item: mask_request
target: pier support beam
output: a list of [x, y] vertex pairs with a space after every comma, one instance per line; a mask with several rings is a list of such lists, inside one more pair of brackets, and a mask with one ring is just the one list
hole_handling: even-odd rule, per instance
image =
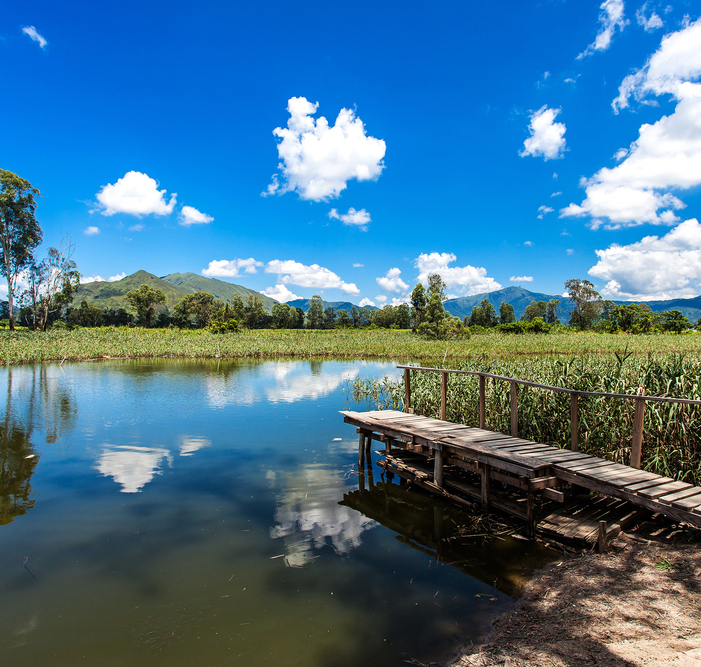
[[479, 470], [481, 478], [481, 497], [484, 510], [489, 510], [490, 504], [490, 490], [491, 466], [484, 463], [479, 463]]
[[435, 485], [439, 487], [443, 487], [443, 460], [442, 451], [438, 449], [433, 450], [434, 458], [434, 481]]

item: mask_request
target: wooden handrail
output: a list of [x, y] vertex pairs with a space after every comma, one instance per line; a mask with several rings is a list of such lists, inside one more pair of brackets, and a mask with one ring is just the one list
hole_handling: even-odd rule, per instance
[[643, 387], [640, 387], [637, 394], [619, 394], [568, 389], [485, 372], [401, 365], [396, 368], [404, 370], [405, 398], [405, 409], [411, 412], [411, 397], [410, 374], [411, 370], [441, 373], [441, 399], [440, 418], [445, 421], [447, 410], [447, 378], [449, 374], [455, 374], [479, 376], [479, 416], [480, 428], [485, 429], [485, 377], [510, 383], [510, 410], [511, 436], [518, 437], [518, 394], [517, 385], [521, 385], [563, 393], [570, 394], [571, 440], [570, 449], [579, 452], [578, 425], [579, 420], [578, 407], [579, 396], [603, 397], [635, 400], [635, 414], [631, 448], [631, 467], [639, 468], [641, 463], [645, 408], [646, 401], [654, 402], [675, 403], [690, 405], [701, 405], [701, 400], [642, 395]]

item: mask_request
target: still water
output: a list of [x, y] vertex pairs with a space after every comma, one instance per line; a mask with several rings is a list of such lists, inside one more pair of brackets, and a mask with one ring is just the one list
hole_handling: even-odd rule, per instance
[[529, 543], [513, 540], [450, 540], [465, 515], [415, 490], [382, 481], [378, 473], [358, 484], [356, 430], [342, 422], [338, 409], [363, 409], [348, 402], [347, 380], [398, 373], [390, 363], [273, 361], [263, 363], [157, 360], [0, 368], [0, 660], [4, 666], [185, 666], [262, 665], [320, 667], [371, 667], [446, 660], [462, 644], [478, 640], [493, 617], [511, 606], [523, 579], [549, 556]]

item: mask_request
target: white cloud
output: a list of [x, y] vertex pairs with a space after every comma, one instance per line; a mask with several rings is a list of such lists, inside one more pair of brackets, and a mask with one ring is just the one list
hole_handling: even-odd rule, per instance
[[415, 260], [415, 265], [419, 271], [419, 281], [426, 283], [429, 274], [436, 273], [440, 274], [449, 289], [455, 287], [461, 288], [462, 293], [469, 295], [498, 290], [503, 286], [487, 275], [487, 269], [480, 267], [475, 267], [468, 265], [464, 267], [449, 267], [448, 265], [456, 261], [456, 256], [451, 253], [434, 253], [422, 254]]
[[551, 198], [556, 197], [562, 195], [562, 193], [563, 192], [559, 191], [551, 194]]
[[143, 224], [136, 224], [129, 227], [129, 231], [133, 231], [138, 232], [142, 231], [146, 228]]
[[663, 236], [646, 236], [641, 241], [624, 246], [613, 244], [604, 250], [596, 250], [599, 262], [589, 270], [589, 274], [608, 282], [600, 292], [604, 296], [613, 298], [635, 300], [685, 298], [698, 295], [701, 291], [701, 226], [696, 219], [690, 219], [680, 224]]
[[651, 32], [664, 26], [662, 19], [653, 11], [649, 17], [646, 17], [647, 7], [647, 1], [643, 6], [636, 11], [636, 17], [638, 24], [647, 32]]
[[261, 292], [264, 295], [276, 300], [281, 303], [287, 302], [303, 298], [289, 290], [285, 285], [278, 284], [273, 287], [269, 287]]
[[573, 255], [575, 253], [574, 249], [569, 248], [567, 249], [566, 250], [566, 254], [569, 255]]
[[108, 280], [110, 282], [115, 282], [121, 280], [125, 278], [127, 274], [125, 272], [121, 272], [123, 273], [119, 274], [109, 277]]
[[539, 216], [538, 214], [538, 219], [542, 219], [545, 215], [554, 211], [555, 210], [551, 207], [547, 206], [543, 205], [538, 208]]
[[157, 474], [161, 474], [160, 461], [165, 458], [170, 466], [173, 460], [168, 449], [160, 448], [150, 448], [134, 446], [117, 446], [111, 449], [105, 449], [95, 465], [96, 469], [105, 476], [112, 476], [115, 482], [121, 485], [121, 493], [138, 493]]
[[384, 277], [376, 278], [376, 281], [382, 290], [389, 292], [400, 292], [408, 290], [409, 286], [400, 278], [401, 270], [398, 268], [391, 268]]
[[594, 42], [587, 47], [584, 52], [578, 55], [576, 59], [581, 59], [597, 51], [604, 51], [609, 49], [616, 27], [622, 32], [628, 22], [624, 17], [624, 4], [623, 0], [605, 0], [600, 7], [599, 20], [601, 25]]
[[[638, 140], [616, 154], [623, 161], [614, 168], [603, 168], [589, 179], [583, 179], [581, 185], [586, 189], [586, 199], [579, 205], [572, 203], [560, 211], [560, 217], [593, 217], [591, 226], [596, 228], [604, 224], [608, 228], [635, 226], [645, 223], [671, 225], [679, 221], [675, 212], [686, 205], [671, 191], [689, 189], [701, 184], [701, 84], [693, 82], [701, 77], [701, 23], [700, 19], [682, 30], [664, 37], [659, 48], [641, 69], [625, 78], [613, 103], [614, 112], [627, 107], [631, 97], [644, 103], [649, 95], [670, 94], [679, 101], [673, 114], [663, 117], [653, 124], [644, 124], [640, 127]], [[602, 218], [608, 218], [608, 223], [603, 223]]]
[[158, 191], [158, 184], [156, 180], [143, 173], [135, 171], [129, 171], [114, 184], [106, 184], [96, 196], [103, 215], [109, 216], [120, 213], [138, 216], [154, 214], [159, 216], [172, 214], [176, 202], [176, 193], [171, 194], [169, 202], [165, 201], [166, 189]]
[[531, 282], [533, 281], [533, 277], [531, 276], [512, 276], [510, 279], [511, 282]]
[[325, 117], [313, 118], [318, 108], [318, 103], [313, 104], [303, 97], [294, 97], [289, 100], [287, 110], [290, 114], [286, 129], [278, 127], [272, 133], [281, 139], [278, 146], [280, 178], [275, 174], [264, 196], [296, 191], [302, 200], [324, 201], [338, 197], [352, 178], [361, 181], [378, 179], [384, 167], [385, 142], [367, 135], [363, 123], [351, 109], [341, 109], [334, 126], [330, 127]]
[[377, 295], [375, 298], [375, 300], [381, 304], [385, 304], [388, 298], [386, 295]]
[[367, 298], [363, 298], [359, 303], [359, 307], [371, 306], [375, 306], [374, 302]]
[[534, 246], [534, 243], [532, 241], [528, 240], [524, 242], [524, 246], [530, 247]]
[[362, 263], [353, 263], [353, 267], [356, 268], [364, 268], [364, 264]]
[[121, 272], [123, 273], [112, 276], [107, 279], [99, 275], [87, 276], [81, 275], [80, 280], [80, 284], [89, 284], [95, 282], [115, 282], [121, 280], [126, 277], [127, 273]]
[[367, 226], [371, 221], [371, 216], [364, 208], [359, 211], [351, 207], [346, 214], [339, 214], [336, 208], [333, 208], [328, 214], [328, 218], [341, 220], [345, 226], [357, 226], [362, 231], [367, 231]]
[[208, 438], [201, 437], [181, 436], [179, 449], [180, 453], [180, 456], [192, 456], [193, 454], [201, 449], [211, 446], [211, 442]]
[[180, 221], [179, 224], [185, 226], [189, 226], [197, 224], [207, 224], [213, 221], [214, 218], [206, 214], [201, 212], [193, 207], [185, 205], [181, 209], [179, 217]]
[[524, 147], [519, 153], [520, 157], [531, 156], [543, 156], [545, 160], [562, 158], [566, 143], [564, 136], [566, 129], [565, 124], [553, 122], [562, 109], [549, 108], [545, 105], [537, 111], [532, 113], [530, 117], [529, 131], [531, 136], [524, 141]]
[[209, 277], [239, 277], [241, 269], [248, 274], [257, 274], [257, 267], [265, 266], [263, 262], [257, 261], [252, 257], [247, 259], [221, 260], [214, 260], [210, 262], [207, 268], [201, 271], [202, 275]]
[[96, 226], [89, 226], [84, 230], [84, 234], [90, 236], [97, 235], [100, 233], [100, 229]]
[[394, 297], [393, 296], [391, 305], [396, 306], [398, 306], [402, 304], [410, 304], [411, 300], [410, 295], [409, 296], [408, 294], [400, 297]]
[[38, 32], [34, 26], [26, 26], [22, 28], [22, 32], [28, 36], [34, 41], [39, 44], [40, 48], [44, 49], [47, 44], [47, 40], [40, 34]]
[[359, 295], [360, 291], [354, 283], [346, 283], [338, 276], [327, 268], [314, 264], [308, 266], [293, 260], [272, 260], [266, 265], [265, 273], [276, 273], [280, 278], [280, 282], [285, 285], [297, 285], [301, 287], [317, 288], [321, 289], [330, 288], [340, 289], [348, 294]]

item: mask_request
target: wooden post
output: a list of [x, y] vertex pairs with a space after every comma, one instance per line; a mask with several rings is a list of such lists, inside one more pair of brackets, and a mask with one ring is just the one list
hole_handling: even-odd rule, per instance
[[483, 375], [479, 375], [479, 428], [485, 429], [486, 421], [485, 416], [486, 412], [485, 399], [485, 378]]
[[366, 437], [364, 431], [360, 431], [359, 441], [358, 458], [358, 467], [360, 474], [364, 474], [364, 464]]
[[530, 538], [534, 538], [535, 536], [536, 521], [535, 500], [535, 493], [529, 479], [527, 490], [527, 533]]
[[598, 546], [599, 553], [605, 553], [607, 549], [607, 522], [604, 520], [599, 520]]
[[518, 424], [517, 401], [517, 385], [515, 381], [510, 381], [511, 409], [511, 437], [518, 437]]
[[[637, 398], [635, 400], [635, 412], [631, 452], [631, 459], [630, 466], [634, 468], [640, 468], [641, 462], [642, 445], [645, 410], [645, 400]], [[642, 395], [643, 389], [641, 386], [638, 391], [638, 395]]]
[[381, 437], [385, 444], [385, 451], [386, 455], [391, 455], [391, 447], [392, 439], [390, 436], [384, 435]]
[[578, 431], [578, 394], [573, 393], [570, 394], [571, 404], [571, 451], [575, 452], [579, 452]]
[[490, 505], [490, 490], [489, 486], [491, 473], [491, 466], [487, 464], [481, 463], [479, 465], [479, 470], [481, 478], [481, 493], [483, 508], [484, 510], [488, 510]]
[[442, 453], [440, 449], [433, 449], [434, 459], [434, 483], [439, 487], [443, 487], [443, 468]]
[[447, 389], [447, 381], [448, 373], [444, 371], [440, 374], [442, 375], [441, 384], [441, 406], [440, 419], [445, 421], [446, 417]]
[[405, 402], [405, 412], [409, 413], [412, 412], [411, 407], [411, 393], [410, 374], [410, 370], [406, 367], [404, 370]]

